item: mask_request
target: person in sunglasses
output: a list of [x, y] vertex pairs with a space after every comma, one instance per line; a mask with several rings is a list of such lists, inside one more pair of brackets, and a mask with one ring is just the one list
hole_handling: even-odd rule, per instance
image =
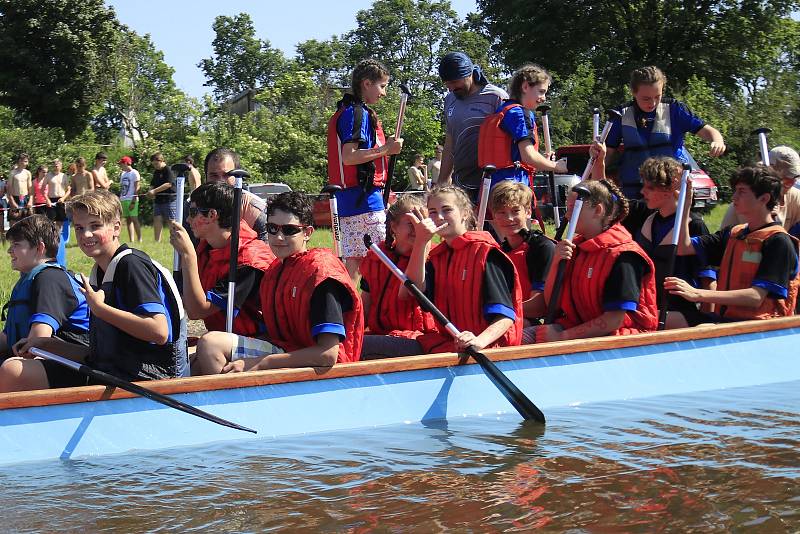
[[[204, 183], [190, 194], [188, 222], [194, 235], [200, 240], [196, 251], [188, 233], [178, 221], [171, 221], [170, 243], [180, 256], [184, 285], [183, 292], [184, 306], [190, 319], [202, 319], [208, 331], [224, 331], [226, 324], [225, 312], [228, 295], [230, 250], [234, 192], [234, 188], [225, 182]], [[259, 299], [259, 288], [265, 269], [276, 259], [268, 245], [259, 239], [256, 233], [243, 219], [240, 223], [238, 256], [238, 266], [235, 283], [233, 333], [250, 336], [263, 332], [264, 328]]]
[[312, 205], [303, 193], [289, 192], [275, 196], [267, 208], [267, 222], [268, 242], [277, 259], [265, 272], [260, 286], [260, 299], [266, 330], [264, 335], [256, 338], [211, 331], [200, 339], [197, 349], [197, 370], [204, 374], [211, 374], [294, 367], [329, 367], [337, 363], [356, 361], [360, 358], [364, 326], [362, 302], [345, 266], [328, 248], [307, 248], [313, 229]]

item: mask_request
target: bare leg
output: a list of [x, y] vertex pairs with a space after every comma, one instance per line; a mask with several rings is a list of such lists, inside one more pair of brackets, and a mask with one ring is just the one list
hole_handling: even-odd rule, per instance
[[141, 231], [140, 222], [138, 218], [138, 216], [135, 216], [131, 217], [133, 224], [134, 229], [137, 242], [141, 243], [142, 241], [142, 235]]
[[49, 384], [44, 367], [40, 360], [17, 358], [10, 358], [3, 363], [0, 367], [0, 392], [7, 392], [24, 391], [42, 389], [49, 389]]
[[233, 341], [231, 334], [224, 332], [212, 331], [205, 334], [198, 340], [196, 354], [192, 370], [192, 375], [207, 375], [220, 374], [226, 363], [230, 361]]
[[681, 312], [673, 311], [669, 311], [667, 314], [667, 318], [665, 324], [665, 329], [687, 328], [689, 326], [684, 316]]
[[132, 217], [126, 217], [126, 222], [127, 230], [129, 238], [129, 242], [133, 242], [135, 239], [135, 233], [133, 224]]
[[154, 242], [161, 242], [161, 236], [163, 225], [163, 217], [159, 215], [160, 216], [154, 216]]
[[355, 287], [358, 287], [358, 283], [360, 276], [359, 269], [363, 258], [359, 257], [346, 257], [345, 260], [345, 266], [352, 280]]

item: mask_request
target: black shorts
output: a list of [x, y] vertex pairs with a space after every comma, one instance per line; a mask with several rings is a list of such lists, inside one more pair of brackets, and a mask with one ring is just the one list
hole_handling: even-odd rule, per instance
[[43, 366], [47, 376], [48, 383], [50, 388], [60, 388], [84, 386], [90, 384], [89, 378], [85, 375], [54, 361], [48, 360], [40, 360]]

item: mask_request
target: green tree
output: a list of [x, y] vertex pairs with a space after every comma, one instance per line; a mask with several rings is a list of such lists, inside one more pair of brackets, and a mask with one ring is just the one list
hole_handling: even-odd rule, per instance
[[215, 33], [215, 38], [212, 43], [214, 57], [203, 59], [198, 65], [203, 71], [207, 81], [206, 85], [213, 88], [214, 97], [219, 101], [223, 101], [247, 89], [256, 89], [271, 85], [284, 70], [286, 61], [281, 50], [272, 47], [268, 40], [263, 40], [256, 37], [252, 18], [246, 12], [232, 17], [224, 16], [217, 16], [212, 26]]
[[200, 105], [177, 88], [173, 80], [174, 69], [164, 62], [163, 53], [155, 48], [149, 35], [140, 36], [128, 28], [123, 28], [117, 35], [113, 53], [104, 58], [104, 73], [108, 80], [111, 89], [105, 101], [103, 112], [96, 117], [93, 123], [101, 139], [108, 143], [114, 143], [121, 128], [138, 135], [133, 136], [134, 149], [138, 143], [137, 139], [143, 139], [148, 136], [174, 142], [184, 139], [196, 126]]
[[89, 122], [94, 105], [103, 99], [109, 87], [102, 82], [103, 58], [111, 53], [118, 26], [113, 10], [106, 7], [102, 0], [86, 0], [81, 2], [60, 0], [0, 0], [0, 104], [12, 107], [37, 125], [61, 128], [69, 138], [80, 134]]
[[663, 67], [670, 79], [670, 88], [681, 93], [692, 74], [701, 73], [715, 92], [734, 99], [742, 84], [756, 84], [763, 77], [764, 67], [781, 61], [784, 23], [799, 3], [795, 0], [724, 0], [720, 2], [708, 0], [645, 0], [638, 2], [544, 0], [534, 3], [517, 0], [478, 0], [486, 28], [496, 38], [494, 45], [504, 58], [507, 65], [514, 67], [533, 58], [547, 68], [557, 72], [574, 72], [578, 65], [588, 62], [596, 68], [598, 80], [606, 82], [609, 89], [603, 97], [610, 105], [624, 98], [629, 71], [639, 66], [653, 64]]

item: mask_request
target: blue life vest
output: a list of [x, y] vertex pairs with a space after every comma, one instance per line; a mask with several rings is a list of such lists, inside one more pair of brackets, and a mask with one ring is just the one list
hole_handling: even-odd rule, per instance
[[19, 280], [13, 288], [10, 299], [4, 306], [2, 312], [2, 317], [5, 321], [4, 332], [7, 339], [7, 346], [10, 347], [21, 339], [27, 337], [30, 329], [30, 320], [33, 315], [30, 302], [33, 283], [36, 276], [46, 268], [57, 268], [63, 270], [69, 280], [79, 308], [84, 307], [86, 314], [86, 320], [88, 324], [88, 307], [85, 297], [80, 289], [81, 285], [70, 272], [57, 263], [46, 262], [35, 267], [28, 273], [21, 274]]
[[620, 181], [623, 187], [623, 193], [629, 198], [639, 198], [642, 181], [639, 174], [639, 170], [644, 161], [650, 157], [659, 156], [668, 156], [675, 157], [672, 140], [672, 132], [670, 106], [673, 101], [672, 99], [664, 99], [656, 108], [653, 126], [648, 139], [642, 135], [636, 117], [642, 113], [637, 110], [634, 102], [622, 109], [621, 130], [624, 147], [623, 159], [620, 170]]

